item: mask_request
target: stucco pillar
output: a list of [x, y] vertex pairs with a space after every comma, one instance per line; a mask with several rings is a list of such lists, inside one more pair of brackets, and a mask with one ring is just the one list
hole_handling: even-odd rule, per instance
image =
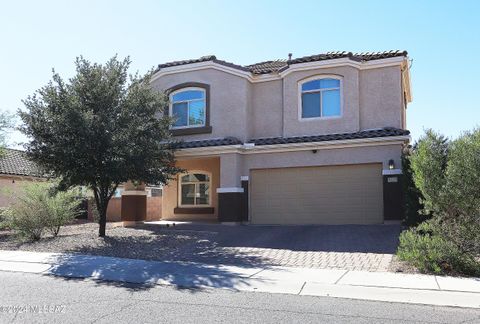
[[244, 201], [246, 194], [241, 183], [241, 172], [243, 164], [243, 157], [239, 154], [233, 153], [231, 154], [222, 154], [220, 157], [220, 186], [217, 190], [218, 198], [218, 218], [220, 222], [241, 222], [244, 218]]
[[241, 187], [240, 178], [241, 174], [240, 173], [242, 169], [243, 163], [243, 156], [239, 154], [235, 153], [231, 153], [227, 154], [222, 154], [220, 157], [220, 188], [237, 188]]

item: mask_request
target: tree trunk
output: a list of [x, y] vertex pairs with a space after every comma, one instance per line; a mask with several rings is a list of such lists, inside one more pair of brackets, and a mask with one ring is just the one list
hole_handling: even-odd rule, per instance
[[97, 188], [93, 188], [95, 198], [97, 206], [97, 210], [99, 214], [99, 237], [106, 237], [106, 216], [107, 212], [108, 204], [115, 191], [119, 184], [115, 184], [110, 190], [110, 185], [105, 187]]
[[99, 237], [105, 237], [106, 233], [106, 210], [102, 211], [101, 213], [99, 210]]
[[106, 215], [109, 199], [106, 199], [104, 192], [104, 190], [99, 190], [96, 188], [94, 188], [94, 195], [96, 203], [97, 210], [99, 214], [99, 237], [105, 237], [106, 233]]

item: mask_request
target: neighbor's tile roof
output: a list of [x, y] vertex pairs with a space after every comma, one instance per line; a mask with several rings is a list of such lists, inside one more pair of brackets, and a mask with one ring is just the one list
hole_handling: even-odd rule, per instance
[[166, 63], [158, 65], [157, 71], [163, 68], [183, 65], [211, 61], [226, 66], [249, 72], [256, 75], [274, 73], [287, 69], [291, 65], [296, 64], [342, 58], [349, 58], [355, 61], [368, 61], [380, 59], [404, 56], [407, 56], [407, 51], [391, 50], [393, 51], [355, 53], [342, 51], [330, 52], [297, 58], [290, 60], [272, 60], [243, 66], [217, 59], [214, 55], [205, 56], [195, 59], [176, 61]]
[[[249, 140], [248, 143], [252, 143], [258, 146], [265, 145], [286, 144], [297, 143], [318, 142], [342, 140], [374, 138], [409, 135], [410, 131], [401, 129], [389, 127], [384, 128], [360, 131], [359, 132], [334, 134], [306, 136], [286, 137], [282, 137], [262, 138]], [[192, 141], [185, 141], [174, 143], [174, 148], [181, 149], [207, 147], [244, 144], [243, 142], [233, 136], [221, 139], [216, 139]]]
[[13, 175], [26, 176], [41, 177], [45, 177], [45, 173], [41, 171], [40, 167], [33, 162], [27, 159], [26, 153], [22, 151], [13, 149], [4, 149], [5, 154], [0, 157], [0, 175]]

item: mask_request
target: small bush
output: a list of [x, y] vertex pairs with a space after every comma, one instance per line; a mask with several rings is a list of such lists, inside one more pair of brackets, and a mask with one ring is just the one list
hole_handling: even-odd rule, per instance
[[48, 215], [46, 213], [45, 202], [48, 198], [48, 191], [44, 184], [33, 184], [27, 185], [15, 196], [15, 203], [5, 211], [6, 219], [6, 223], [8, 227], [14, 230], [23, 238], [34, 240], [39, 240], [41, 237], [45, 229], [45, 221]]
[[80, 202], [78, 198], [79, 194], [76, 190], [71, 190], [67, 191], [60, 191], [50, 195], [46, 201], [46, 213], [47, 217], [45, 221], [45, 225], [52, 234], [52, 235], [57, 236], [59, 232], [61, 227], [73, 221], [79, 213], [78, 207]]
[[42, 236], [45, 230], [49, 230], [56, 237], [61, 227], [74, 219], [78, 212], [78, 205], [77, 192], [73, 190], [65, 191], [54, 191], [54, 185], [46, 183], [33, 183], [24, 186], [22, 190], [15, 195], [15, 203], [5, 211], [5, 219], [6, 226], [16, 231], [20, 237], [32, 240], [39, 240]]
[[455, 273], [459, 273], [476, 276], [480, 274], [480, 263], [470, 254], [462, 252], [455, 243], [445, 238], [442, 234], [441, 225], [433, 221], [428, 221], [412, 229], [407, 230], [401, 233], [400, 238], [400, 243], [397, 254], [400, 259], [414, 266], [421, 272], [432, 272], [438, 274]]
[[6, 214], [5, 216], [6, 209], [4, 208], [0, 208], [0, 230], [2, 230], [8, 228], [6, 221]]

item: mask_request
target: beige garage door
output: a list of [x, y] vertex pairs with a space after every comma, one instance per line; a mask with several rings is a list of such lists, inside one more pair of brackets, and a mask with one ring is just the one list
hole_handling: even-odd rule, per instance
[[364, 164], [358, 165], [271, 169], [251, 170], [250, 206], [251, 220], [253, 224], [375, 224], [383, 222], [383, 200], [381, 164]]

